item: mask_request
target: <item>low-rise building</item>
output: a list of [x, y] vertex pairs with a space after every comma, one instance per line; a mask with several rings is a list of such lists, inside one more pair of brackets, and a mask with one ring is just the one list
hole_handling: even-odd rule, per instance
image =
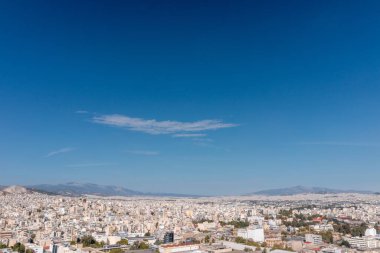
[[168, 253], [185, 252], [199, 250], [200, 246], [199, 244], [168, 244], [166, 245], [160, 245], [159, 250], [160, 253]]

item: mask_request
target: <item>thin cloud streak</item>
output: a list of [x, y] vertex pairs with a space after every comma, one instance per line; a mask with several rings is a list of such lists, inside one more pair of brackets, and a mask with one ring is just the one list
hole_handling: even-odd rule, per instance
[[85, 110], [78, 110], [74, 113], [81, 114], [88, 114], [89, 112]]
[[191, 134], [193, 133], [188, 133], [186, 134], [182, 133], [180, 134], [174, 134], [173, 137], [180, 138], [189, 138], [200, 137], [204, 137], [208, 135], [201, 133], [197, 133]]
[[66, 148], [62, 148], [58, 150], [52, 151], [45, 156], [46, 157], [51, 157], [56, 155], [70, 152], [74, 150], [75, 150], [75, 148], [67, 147]]
[[296, 144], [301, 145], [316, 145], [335, 146], [349, 146], [366, 147], [380, 147], [380, 143], [375, 143], [357, 142], [345, 142], [327, 141], [318, 141], [314, 142], [300, 142]]
[[159, 155], [159, 152], [155, 151], [143, 150], [126, 150], [128, 151], [124, 151], [129, 154], [139, 155], [150, 156], [154, 156]]
[[71, 164], [64, 166], [67, 167], [72, 168], [89, 167], [102, 167], [107, 166], [116, 165], [116, 163], [85, 163], [81, 164]]
[[96, 116], [92, 118], [92, 122], [105, 125], [124, 128], [130, 130], [135, 131], [142, 132], [154, 135], [165, 134], [169, 134], [173, 135], [178, 134], [194, 133], [199, 132], [210, 130], [214, 130], [239, 126], [237, 124], [225, 123], [219, 120], [205, 120], [190, 122], [183, 122], [167, 120], [168, 121], [158, 121], [154, 119], [149, 119], [135, 118], [127, 116], [115, 114], [111, 115], [106, 115]]

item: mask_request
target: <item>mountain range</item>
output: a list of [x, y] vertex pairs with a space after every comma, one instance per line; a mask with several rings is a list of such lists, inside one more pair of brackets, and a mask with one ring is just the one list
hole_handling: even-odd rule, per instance
[[289, 195], [306, 194], [308, 193], [313, 194], [329, 194], [348, 193], [354, 193], [369, 194], [373, 194], [374, 192], [369, 191], [351, 190], [347, 190], [333, 189], [321, 187], [311, 187], [299, 186], [295, 186], [293, 187], [283, 188], [264, 190], [251, 193], [245, 195], [256, 195], [277, 196], [285, 196]]
[[[141, 192], [118, 186], [105, 185], [101, 185], [90, 183], [84, 183], [68, 182], [70, 183], [58, 184], [47, 184], [31, 185], [23, 187], [24, 186], [0, 186], [0, 195], [4, 195], [18, 193], [25, 193], [36, 192], [48, 194], [68, 196], [76, 196], [91, 195], [107, 197], [112, 196], [122, 196], [126, 197], [131, 196], [145, 196], [168, 197], [200, 197], [202, 196], [187, 194], [165, 193], [159, 193]], [[271, 196], [285, 196], [301, 194], [327, 194], [350, 193], [371, 194], [375, 194], [375, 192], [367, 191], [333, 189], [321, 187], [315, 187], [296, 186], [292, 187], [264, 190], [243, 195], [246, 196], [256, 195]]]
[[159, 193], [141, 192], [118, 186], [106, 185], [101, 185], [90, 183], [85, 183], [70, 182], [62, 184], [47, 184], [31, 185], [26, 187], [32, 190], [54, 194], [68, 196], [94, 195], [99, 196], [155, 196], [180, 197], [200, 197], [197, 195], [186, 194], [168, 193]]

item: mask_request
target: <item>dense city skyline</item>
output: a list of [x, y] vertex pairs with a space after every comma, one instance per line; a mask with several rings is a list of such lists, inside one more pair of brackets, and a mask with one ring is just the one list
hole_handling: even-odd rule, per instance
[[26, 1], [1, 1], [0, 6], [0, 113], [2, 118], [0, 128], [0, 185], [31, 185], [45, 183], [58, 184], [72, 181], [121, 186], [143, 192], [167, 192], [208, 195], [241, 194], [267, 189], [299, 185], [346, 189], [380, 191], [378, 184], [380, 157], [379, 113], [380, 103], [380, 36], [379, 1], [269, 1], [82, 1], [78, 2]]

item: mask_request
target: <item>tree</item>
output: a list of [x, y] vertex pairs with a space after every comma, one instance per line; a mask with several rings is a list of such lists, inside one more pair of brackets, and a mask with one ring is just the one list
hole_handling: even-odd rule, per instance
[[349, 242], [345, 240], [344, 240], [339, 244], [342, 246], [346, 246], [344, 247], [350, 248], [351, 247]]
[[244, 239], [245, 238], [240, 237], [236, 237], [235, 240], [236, 243], [239, 243], [244, 244], [249, 246], [253, 246], [257, 248], [260, 248], [260, 244], [256, 242]]
[[220, 223], [221, 226], [229, 225], [233, 225], [236, 228], [244, 228], [249, 226], [249, 222], [245, 220], [246, 221], [239, 220], [236, 220], [226, 223], [222, 221]]
[[151, 234], [149, 230], [146, 234], [145, 232], [145, 236], [151, 236]]
[[24, 253], [25, 251], [25, 246], [22, 244], [18, 242], [12, 247], [13, 250], [20, 253]]
[[124, 251], [123, 250], [119, 248], [114, 248], [116, 249], [112, 249], [111, 248], [110, 253], [123, 253]]
[[148, 244], [144, 242], [140, 242], [136, 241], [132, 246], [131, 248], [132, 250], [145, 249], [149, 249], [149, 245]]
[[235, 240], [236, 243], [240, 243], [245, 244], [246, 242], [246, 240], [244, 238], [240, 237], [236, 237]]
[[80, 240], [80, 241], [83, 245], [83, 247], [89, 247], [100, 248], [104, 246], [104, 242], [97, 242], [94, 237], [90, 235], [85, 235], [87, 236], [83, 236]]
[[8, 246], [0, 242], [0, 249], [8, 248], [6, 247]]
[[119, 245], [128, 245], [129, 243], [127, 239], [122, 239], [116, 243]]
[[334, 225], [334, 229], [335, 231], [340, 233], [343, 234], [349, 234], [351, 233], [351, 229], [349, 224], [345, 223], [344, 224], [340, 224]]
[[210, 236], [208, 235], [206, 235], [205, 240], [204, 238], [205, 243], [209, 243], [210, 241]]
[[89, 235], [85, 235], [87, 236], [83, 236], [80, 240], [83, 245], [83, 247], [90, 247], [88, 246], [92, 245], [96, 243], [96, 241], [93, 236]]
[[367, 225], [364, 223], [363, 223], [359, 226], [355, 227], [351, 229], [351, 235], [355, 237], [357, 236], [361, 237], [365, 235], [365, 230], [367, 229]]
[[141, 249], [149, 249], [149, 245], [147, 244], [148, 243], [142, 242], [140, 243], [138, 248]]
[[282, 245], [276, 244], [274, 244], [272, 248], [273, 249], [283, 249]]
[[253, 246], [257, 248], [260, 248], [260, 244], [256, 242], [248, 240], [247, 240], [245, 244], [249, 246]]
[[331, 243], [329, 244], [333, 243], [333, 236], [331, 231], [327, 231], [325, 232], [321, 232], [320, 235], [321, 235], [324, 242], [329, 243]]
[[291, 209], [289, 210], [285, 210], [283, 209], [279, 211], [279, 215], [282, 216], [287, 217], [291, 217], [292, 215], [292, 210]]

